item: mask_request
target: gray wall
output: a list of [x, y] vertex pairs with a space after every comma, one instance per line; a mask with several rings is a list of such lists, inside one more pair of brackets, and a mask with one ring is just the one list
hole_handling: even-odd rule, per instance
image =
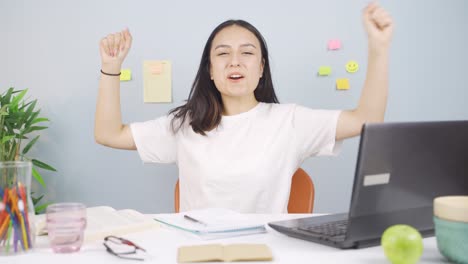
[[[261, 31], [267, 41], [271, 55], [273, 80], [281, 102], [295, 102], [312, 108], [345, 109], [354, 107], [358, 101], [366, 70], [366, 37], [361, 20], [361, 12], [368, 1], [331, 0], [323, 1], [239, 1], [224, 3], [218, 0], [196, 1], [52, 1], [14, 1], [0, 0], [0, 93], [11, 86], [30, 89], [30, 98], [38, 98], [43, 115], [51, 119], [50, 128], [42, 133], [41, 139], [31, 154], [55, 166], [59, 173], [44, 173], [48, 187], [45, 191], [35, 185], [35, 190], [46, 193], [48, 201], [79, 201], [89, 205], [110, 205], [116, 208], [135, 208], [144, 212], [171, 212], [173, 208], [173, 187], [177, 177], [176, 165], [143, 165], [136, 152], [111, 149], [96, 144], [92, 135], [100, 65], [98, 42], [106, 34], [129, 27], [134, 37], [134, 44], [124, 65], [133, 69], [133, 81], [121, 84], [121, 103], [124, 122], [148, 120], [162, 115], [186, 99], [198, 66], [203, 46], [212, 29], [227, 18], [240, 18], [249, 21]], [[386, 121], [468, 119], [468, 109], [464, 102], [468, 96], [466, 68], [468, 60], [468, 15], [468, 0], [418, 1], [380, 1], [392, 15], [396, 24], [391, 53], [390, 72], [390, 93]], [[309, 159], [303, 165], [313, 178], [316, 186], [315, 212], [333, 212], [346, 211], [349, 205], [358, 143], [358, 137], [345, 142], [342, 153], [338, 157]], [[173, 61], [173, 104], [143, 104], [142, 62], [147, 59], [168, 59]], [[344, 92], [334, 91], [334, 79], [341, 76], [350, 77], [352, 89]], [[339, 37], [343, 42], [343, 49], [337, 52], [326, 52], [326, 40]], [[350, 59], [356, 59], [362, 67], [358, 73], [349, 76], [342, 66]], [[333, 66], [333, 77], [317, 78], [317, 67], [324, 64]]]

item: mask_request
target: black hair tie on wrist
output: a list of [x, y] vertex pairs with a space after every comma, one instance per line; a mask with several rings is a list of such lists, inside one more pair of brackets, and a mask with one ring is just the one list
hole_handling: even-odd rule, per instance
[[101, 68], [101, 73], [105, 75], [112, 76], [120, 76], [121, 74], [121, 72], [117, 73], [119, 74], [113, 74], [104, 72]]

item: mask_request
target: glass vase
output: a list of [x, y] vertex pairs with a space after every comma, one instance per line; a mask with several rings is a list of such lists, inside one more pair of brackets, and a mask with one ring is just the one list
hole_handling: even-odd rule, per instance
[[34, 248], [35, 242], [34, 207], [30, 195], [32, 164], [30, 161], [1, 161], [0, 166], [0, 255], [12, 255], [28, 251]]

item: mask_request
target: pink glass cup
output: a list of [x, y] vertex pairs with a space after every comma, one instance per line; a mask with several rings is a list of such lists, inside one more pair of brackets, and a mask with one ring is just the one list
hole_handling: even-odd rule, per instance
[[83, 242], [84, 235], [84, 231], [86, 227], [86, 208], [84, 204], [78, 203], [56, 203], [48, 206], [46, 210], [47, 228], [49, 240], [52, 250], [56, 253], [69, 253], [79, 251]]

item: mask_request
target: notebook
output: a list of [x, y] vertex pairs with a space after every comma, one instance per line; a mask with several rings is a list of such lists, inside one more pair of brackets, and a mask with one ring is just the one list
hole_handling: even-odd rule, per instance
[[231, 244], [227, 245], [217, 244], [206, 244], [208, 245], [183, 246], [178, 249], [178, 263], [195, 262], [215, 262], [224, 261], [228, 262], [239, 261], [269, 261], [273, 259], [271, 251], [267, 245], [261, 244]]
[[361, 136], [349, 212], [329, 215], [274, 222], [268, 224], [274, 229], [290, 236], [340, 248], [358, 248], [379, 245], [382, 232], [391, 225], [400, 224], [411, 225], [420, 231], [423, 236], [430, 236], [434, 234], [433, 217], [433, 201], [435, 197], [449, 195], [468, 195], [468, 182], [466, 178], [468, 174], [468, 121], [435, 121], [433, 122], [403, 122], [372, 124], [364, 124]]
[[[231, 210], [220, 208], [210, 208], [206, 209], [196, 210], [173, 214], [166, 214], [158, 215], [155, 220], [166, 225], [186, 232], [202, 239], [213, 239], [237, 236], [264, 233], [266, 232], [265, 224], [262, 219], [254, 219], [250, 218], [246, 215]], [[198, 220], [200, 222], [195, 222], [187, 218], [187, 217]]]

